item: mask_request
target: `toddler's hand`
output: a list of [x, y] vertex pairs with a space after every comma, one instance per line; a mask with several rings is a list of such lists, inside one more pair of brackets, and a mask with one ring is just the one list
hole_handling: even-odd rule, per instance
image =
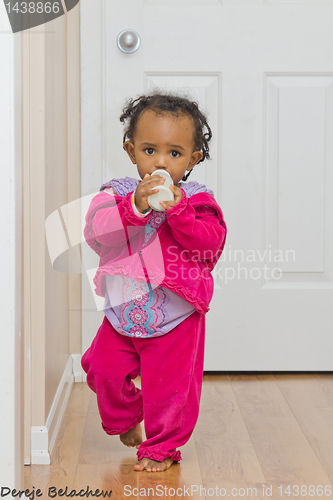
[[141, 213], [148, 208], [150, 208], [147, 199], [150, 195], [152, 195], [157, 192], [152, 190], [153, 188], [164, 183], [166, 179], [162, 176], [156, 175], [151, 176], [147, 173], [141, 181], [137, 186], [134, 197], [135, 206]]
[[172, 184], [169, 187], [169, 188], [174, 194], [174, 200], [172, 201], [161, 201], [160, 203], [165, 209], [166, 210], [171, 208], [174, 206], [182, 199], [183, 195], [181, 189], [176, 186]]

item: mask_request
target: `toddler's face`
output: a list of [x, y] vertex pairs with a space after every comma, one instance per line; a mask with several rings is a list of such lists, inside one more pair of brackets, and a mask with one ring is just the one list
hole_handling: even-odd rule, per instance
[[191, 117], [186, 115], [178, 117], [170, 113], [162, 115], [158, 115], [151, 110], [146, 110], [140, 117], [137, 123], [132, 143], [128, 141], [124, 143], [124, 148], [127, 152], [133, 164], [136, 164], [141, 180], [147, 172], [150, 176], [156, 170], [161, 169], [167, 171], [170, 175], [175, 185], [177, 185], [187, 171], [192, 169], [202, 157], [202, 151], [195, 151], [194, 134], [195, 131], [193, 122]]

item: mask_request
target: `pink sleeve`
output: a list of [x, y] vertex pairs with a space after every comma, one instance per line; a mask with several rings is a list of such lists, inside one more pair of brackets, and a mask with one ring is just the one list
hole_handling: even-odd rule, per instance
[[111, 206], [97, 210], [92, 219], [91, 226], [94, 239], [100, 244], [108, 246], [119, 246], [125, 244], [128, 239], [129, 239], [139, 232], [147, 223], [147, 218], [143, 218], [139, 217], [134, 213], [131, 202], [132, 192], [129, 192], [116, 206]]
[[195, 209], [190, 203], [184, 192], [183, 197], [178, 204], [170, 209], [166, 210], [168, 222], [171, 228], [174, 238], [182, 245], [184, 249], [193, 252], [196, 257], [200, 260], [211, 260], [217, 253], [223, 249], [226, 237], [227, 229], [223, 217], [221, 220], [217, 212], [211, 207], [200, 206]]

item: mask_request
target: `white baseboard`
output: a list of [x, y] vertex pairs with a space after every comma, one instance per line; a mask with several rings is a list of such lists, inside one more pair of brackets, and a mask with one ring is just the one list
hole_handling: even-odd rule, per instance
[[48, 429], [44, 426], [31, 426], [31, 464], [50, 464], [50, 455], [48, 449], [49, 448], [48, 443]]
[[64, 414], [70, 394], [73, 382], [81, 382], [84, 378], [81, 366], [81, 355], [70, 355], [67, 362], [53, 401], [45, 426], [31, 426], [31, 464], [50, 464], [54, 446]]
[[72, 356], [73, 362], [73, 366], [74, 382], [83, 382], [83, 381], [85, 374], [82, 368], [81, 363], [81, 357], [83, 357], [79, 354], [73, 354]]

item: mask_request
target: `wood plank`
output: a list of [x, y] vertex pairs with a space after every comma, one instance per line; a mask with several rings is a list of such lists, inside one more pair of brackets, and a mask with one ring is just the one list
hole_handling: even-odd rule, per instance
[[44, 496], [40, 498], [48, 498], [48, 489], [53, 487], [66, 489], [66, 485], [69, 489], [73, 486], [75, 477], [76, 470], [66, 470], [50, 465], [31, 465], [24, 467], [24, 489], [28, 488], [31, 492], [34, 486], [36, 492], [39, 488]]
[[51, 460], [52, 464], [57, 466], [64, 470], [75, 470], [77, 466], [84, 431], [86, 424], [87, 412], [90, 402], [92, 396], [91, 391], [85, 383], [75, 383], [73, 386], [62, 424], [60, 428], [58, 436], [52, 455]]
[[329, 479], [309, 443], [291, 409], [272, 375], [260, 374], [252, 375], [230, 375], [231, 384], [243, 416], [243, 418], [266, 479], [266, 483], [305, 485], [331, 484]]
[[241, 411], [233, 392], [232, 387], [227, 375], [205, 375], [203, 385], [199, 419], [194, 434], [203, 483], [206, 488], [221, 486], [230, 481], [245, 484], [250, 481], [255, 482], [265, 481], [264, 475], [249, 434], [243, 419]]
[[318, 391], [312, 392], [312, 396], [315, 404], [325, 419], [327, 425], [333, 430], [333, 373], [320, 373], [318, 374], [313, 374], [318, 382]]
[[[100, 491], [109, 492], [112, 490], [111, 499], [116, 500], [126, 498], [133, 500], [138, 498], [134, 495], [125, 495], [126, 492], [132, 492], [138, 483], [138, 479], [133, 470], [133, 465], [126, 462], [120, 461], [120, 462], [89, 464], [79, 464], [77, 468], [74, 484], [74, 488], [78, 491], [87, 488], [87, 485], [94, 493], [98, 488]], [[125, 490], [125, 485], [128, 488]], [[91, 496], [88, 498], [95, 498]]]
[[274, 377], [280, 390], [288, 404], [294, 416], [321, 465], [329, 477], [333, 480], [333, 418], [333, 374], [323, 380], [316, 374], [303, 374], [295, 376], [288, 374], [275, 374]]

